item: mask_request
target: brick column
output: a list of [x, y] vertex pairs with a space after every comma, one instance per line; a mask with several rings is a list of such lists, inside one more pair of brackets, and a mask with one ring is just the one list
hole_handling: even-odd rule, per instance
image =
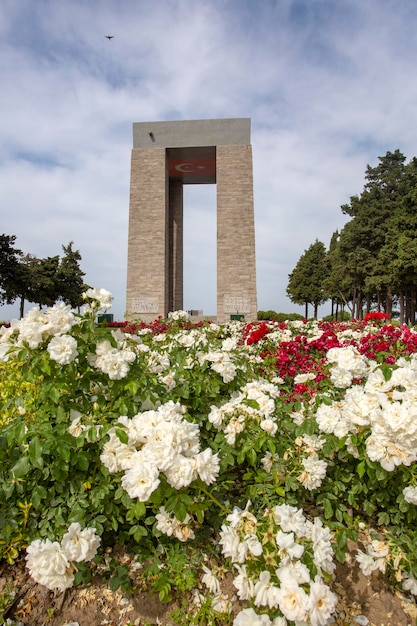
[[132, 150], [129, 221], [127, 277], [127, 314], [129, 318], [139, 318], [150, 322], [159, 315], [166, 316], [168, 309], [168, 250], [169, 246], [168, 229], [168, 181], [165, 148], [144, 149]]
[[181, 180], [170, 180], [169, 185], [169, 287], [168, 310], [171, 311], [183, 310], [183, 184]]
[[217, 322], [221, 323], [229, 320], [232, 314], [243, 314], [247, 320], [256, 320], [257, 316], [255, 244], [253, 188], [252, 150], [250, 145], [218, 145], [216, 150], [217, 214]]

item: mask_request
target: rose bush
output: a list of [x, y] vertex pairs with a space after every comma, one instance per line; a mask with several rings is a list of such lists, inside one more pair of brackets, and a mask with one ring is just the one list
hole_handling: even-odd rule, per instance
[[381, 315], [347, 323], [312, 322], [210, 323], [191, 324], [184, 311], [149, 324], [120, 323], [104, 327], [95, 323], [96, 314], [111, 307], [111, 294], [103, 289], [88, 289], [84, 314], [79, 316], [61, 303], [44, 312], [36, 308], [0, 332], [2, 414], [0, 418], [0, 555], [12, 564], [26, 550], [28, 568], [37, 582], [58, 590], [88, 579], [88, 571], [101, 556], [96, 551], [121, 542], [133, 552], [162, 599], [169, 599], [173, 588], [195, 589], [194, 611], [208, 611], [207, 624], [220, 614], [233, 612], [233, 599], [223, 595], [220, 584], [228, 573], [232, 578], [237, 598], [248, 605], [234, 619], [234, 624], [328, 624], [337, 610], [337, 599], [331, 588], [336, 559], [344, 561], [349, 538], [355, 539], [360, 528], [371, 534], [367, 552], [358, 552], [357, 560], [365, 574], [382, 570], [406, 591], [417, 593], [417, 559], [415, 555], [417, 484], [417, 334], [414, 329], [390, 325]]

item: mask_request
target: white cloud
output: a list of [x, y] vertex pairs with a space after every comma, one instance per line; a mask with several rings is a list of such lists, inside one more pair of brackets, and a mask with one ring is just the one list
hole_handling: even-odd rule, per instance
[[[417, 6], [413, 0], [337, 0], [208, 0], [204, 3], [187, 0], [104, 0], [98, 4], [90, 0], [71, 0], [62, 4], [49, 0], [2, 0], [0, 7], [0, 69], [2, 92], [0, 103], [0, 193], [2, 212], [1, 232], [17, 235], [16, 246], [39, 257], [61, 254], [61, 245], [73, 240], [82, 257], [81, 264], [89, 284], [111, 290], [115, 296], [114, 318], [122, 319], [125, 305], [130, 154], [133, 122], [226, 117], [250, 117], [252, 121], [259, 308], [290, 312], [299, 309], [284, 295], [289, 275], [304, 250], [317, 238], [328, 245], [332, 232], [347, 222], [339, 207], [362, 190], [366, 164], [376, 165], [378, 156], [399, 148], [409, 159], [416, 155], [417, 129], [414, 122], [417, 99], [417, 83], [413, 80], [417, 47], [415, 33]], [[186, 296], [185, 307], [215, 311], [215, 248], [213, 192], [200, 188], [186, 195]], [[0, 308], [0, 319], [17, 315], [17, 306]], [[110, 43], [104, 36], [114, 34]]]

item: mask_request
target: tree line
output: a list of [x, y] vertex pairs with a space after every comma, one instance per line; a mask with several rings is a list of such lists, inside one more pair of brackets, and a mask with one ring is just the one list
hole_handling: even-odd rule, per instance
[[342, 229], [333, 233], [328, 249], [317, 239], [302, 255], [288, 278], [287, 294], [293, 303], [304, 305], [306, 317], [308, 317], [308, 306], [313, 305], [315, 319], [319, 305], [331, 300], [333, 316], [348, 309], [352, 318], [359, 319], [371, 311], [383, 311], [391, 317], [398, 315], [401, 323], [415, 323], [417, 303], [417, 157], [406, 163], [406, 158], [398, 149], [378, 158], [379, 162], [376, 167], [366, 166], [365, 183], [362, 194], [350, 196], [350, 202], [341, 206], [342, 212], [351, 218]]
[[51, 307], [58, 301], [62, 301], [74, 308], [78, 308], [83, 304], [82, 294], [86, 288], [83, 279], [84, 273], [80, 267], [81, 256], [78, 250], [74, 250], [72, 241], [62, 247], [64, 253], [62, 257], [58, 255], [52, 257], [40, 258], [23, 252], [15, 246], [16, 236], [3, 234], [0, 237], [0, 305], [7, 304], [12, 304], [16, 301], [20, 301], [20, 317], [24, 316], [24, 306], [26, 301], [43, 306]]

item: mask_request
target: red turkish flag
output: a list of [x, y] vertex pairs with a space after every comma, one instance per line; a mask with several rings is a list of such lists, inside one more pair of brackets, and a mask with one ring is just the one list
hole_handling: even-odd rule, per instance
[[181, 178], [193, 176], [206, 177], [204, 176], [211, 177], [215, 176], [216, 168], [215, 158], [188, 158], [190, 159], [174, 160], [169, 160], [169, 176], [173, 178]]

